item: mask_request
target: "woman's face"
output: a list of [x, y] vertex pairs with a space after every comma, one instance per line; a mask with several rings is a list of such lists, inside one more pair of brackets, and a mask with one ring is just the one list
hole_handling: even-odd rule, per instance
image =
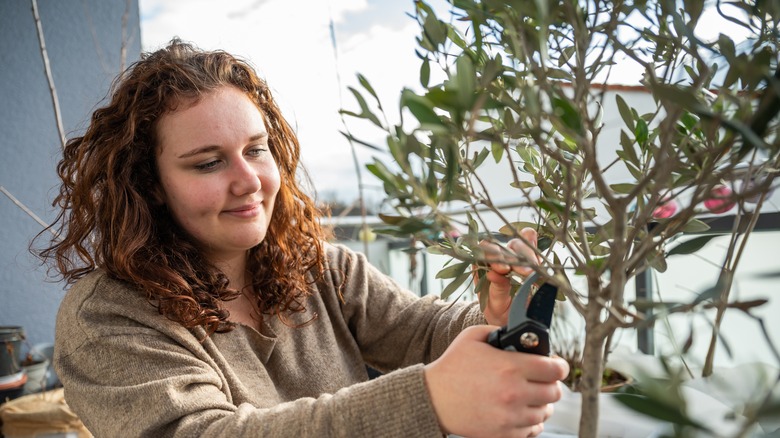
[[246, 254], [247, 250], [259, 244], [265, 237], [272, 216], [274, 201], [280, 186], [280, 173], [268, 145], [268, 134], [260, 111], [244, 92], [229, 86], [223, 86], [205, 95], [194, 105], [183, 102], [178, 109], [162, 116], [158, 122], [157, 131], [159, 141], [157, 158], [163, 201], [177, 223], [197, 241], [212, 262], [227, 261]]

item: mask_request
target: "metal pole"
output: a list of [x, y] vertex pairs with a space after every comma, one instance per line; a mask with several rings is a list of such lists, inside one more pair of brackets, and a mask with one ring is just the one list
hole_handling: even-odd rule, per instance
[[[636, 294], [636, 298], [645, 300], [650, 303], [653, 300], [652, 293], [653, 288], [652, 281], [652, 270], [649, 269], [635, 276]], [[646, 326], [641, 326], [637, 328], [637, 346], [640, 351], [646, 354], [654, 355], [654, 333], [653, 324]], [[648, 307], [646, 313], [649, 317], [653, 312], [652, 307]]]
[[428, 294], [427, 275], [427, 253], [425, 250], [421, 250], [417, 252], [422, 256], [422, 271], [420, 283], [420, 296], [424, 296]]

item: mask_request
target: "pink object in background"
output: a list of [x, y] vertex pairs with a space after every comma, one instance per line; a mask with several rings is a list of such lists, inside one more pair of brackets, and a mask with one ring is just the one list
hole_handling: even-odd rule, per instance
[[661, 200], [653, 212], [652, 217], [658, 219], [666, 219], [672, 217], [676, 213], [678, 209], [678, 203], [674, 200]]
[[710, 198], [704, 201], [704, 205], [710, 212], [718, 214], [727, 212], [737, 204], [730, 198], [732, 194], [732, 190], [724, 185], [718, 185], [713, 188], [710, 193]]

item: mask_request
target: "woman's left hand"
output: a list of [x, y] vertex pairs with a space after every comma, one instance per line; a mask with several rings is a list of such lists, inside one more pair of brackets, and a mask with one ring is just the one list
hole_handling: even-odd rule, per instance
[[[507, 324], [508, 315], [512, 299], [510, 295], [511, 284], [509, 275], [512, 271], [526, 278], [535, 270], [529, 266], [521, 266], [505, 263], [508, 259], [508, 254], [494, 243], [483, 242], [479, 244], [486, 252], [489, 269], [486, 275], [489, 282], [487, 303], [484, 310], [484, 315], [489, 324], [503, 326]], [[517, 259], [511, 262], [515, 263], [519, 262], [529, 265], [541, 265], [541, 257], [536, 254], [535, 250], [538, 239], [538, 233], [532, 228], [525, 228], [519, 232], [528, 245], [521, 239], [511, 239], [506, 247], [517, 255]], [[494, 257], [495, 261], [491, 262]]]

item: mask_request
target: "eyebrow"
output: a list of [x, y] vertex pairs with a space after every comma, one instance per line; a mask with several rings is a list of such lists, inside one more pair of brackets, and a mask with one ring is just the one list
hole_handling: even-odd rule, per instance
[[[184, 153], [176, 157], [181, 159], [190, 157], [205, 153], [209, 153], [214, 151], [220, 149], [220, 145], [208, 145], [199, 147], [192, 150]], [[268, 138], [268, 132], [260, 132], [262, 133], [255, 134], [249, 137], [247, 141], [249, 143]]]

